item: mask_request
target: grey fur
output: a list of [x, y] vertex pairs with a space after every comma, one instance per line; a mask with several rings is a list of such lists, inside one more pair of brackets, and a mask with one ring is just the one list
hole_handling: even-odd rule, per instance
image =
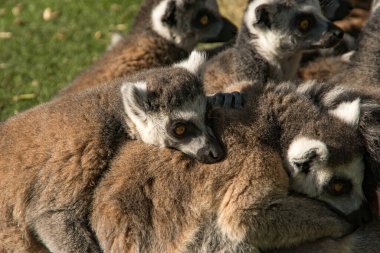
[[[379, 31], [380, 25], [380, 8], [372, 10], [368, 21], [361, 35], [358, 48], [352, 57], [352, 60], [349, 65], [338, 77], [326, 84], [302, 84], [298, 91], [306, 94], [318, 105], [324, 110], [331, 110], [341, 103], [348, 102], [360, 98], [361, 104], [359, 128], [361, 134], [364, 140], [365, 148], [367, 153], [365, 157], [368, 169], [364, 184], [366, 193], [373, 206], [373, 212], [376, 217], [376, 219], [368, 225], [358, 230], [354, 233], [337, 241], [329, 240], [323, 240], [310, 245], [305, 245], [298, 248], [280, 252], [304, 252], [308, 253], [327, 252], [373, 253], [379, 251], [380, 245], [378, 239], [380, 235], [379, 210], [379, 185], [380, 139], [380, 86], [380, 35]], [[372, 6], [377, 6], [375, 1]], [[338, 88], [340, 91], [336, 92]]]
[[[360, 129], [365, 141], [367, 150], [372, 158], [378, 163], [380, 162], [380, 129], [379, 125], [380, 119], [380, 43], [380, 9], [378, 9], [370, 15], [367, 25], [364, 28], [358, 43], [358, 48], [351, 57], [350, 61], [343, 71], [333, 79], [326, 84], [322, 84], [316, 83], [312, 84], [308, 83], [301, 84], [299, 91], [304, 93], [317, 104], [330, 110], [334, 108], [341, 103], [354, 100], [360, 97], [361, 103]], [[341, 92], [331, 99], [326, 100], [325, 97], [335, 89], [340, 89], [335, 87], [341, 87]], [[379, 172], [375, 165], [374, 171], [377, 176]]]
[[228, 112], [223, 116], [214, 118], [216, 130], [221, 135], [229, 153], [227, 159], [216, 165], [203, 165], [192, 161], [175, 152], [168, 151], [162, 152], [154, 148], [132, 142], [130, 147], [123, 147], [113, 163], [109, 171], [97, 188], [94, 199], [91, 223], [103, 250], [107, 252], [126, 252], [130, 251], [155, 252], [256, 252], [260, 250], [288, 246], [327, 236], [335, 237], [342, 232], [341, 225], [345, 222], [336, 218], [332, 212], [319, 202], [298, 196], [291, 196], [288, 191], [289, 183], [285, 168], [289, 170], [289, 165], [286, 161], [286, 152], [291, 142], [298, 136], [306, 136], [324, 141], [331, 151], [327, 167], [333, 169], [338, 164], [345, 164], [362, 152], [356, 131], [345, 124], [325, 114], [321, 114], [307, 99], [294, 93], [288, 84], [277, 86], [273, 85], [265, 86], [249, 84], [250, 88], [245, 90], [247, 103], [242, 111]]
[[[108, 169], [111, 161], [118, 151], [121, 144], [126, 145], [132, 139], [142, 139], [142, 134], [123, 108], [123, 96], [119, 88], [127, 82], [132, 83], [143, 81], [147, 83], [147, 94], [133, 94], [143, 99], [130, 106], [143, 110], [147, 117], [146, 121], [153, 121], [152, 125], [160, 123], [154, 121], [157, 115], [170, 117], [175, 111], [173, 107], [180, 107], [187, 101], [190, 106], [197, 94], [204, 102], [199, 115], [201, 127], [199, 136], [206, 139], [204, 146], [198, 147], [209, 155], [210, 152], [222, 152], [219, 142], [215, 141], [212, 133], [205, 125], [206, 98], [203, 93], [201, 84], [197, 76], [180, 67], [169, 67], [161, 69], [154, 69], [132, 76], [127, 79], [120, 79], [89, 91], [53, 100], [12, 117], [0, 125], [0, 171], [1, 175], [0, 188], [3, 192], [0, 197], [0, 252], [27, 252], [39, 242], [46, 246], [51, 252], [101, 252], [93, 235], [87, 219], [90, 212], [88, 208], [92, 200], [92, 193], [100, 179]], [[218, 154], [213, 153], [212, 162], [220, 158]], [[184, 148], [189, 144], [183, 143], [176, 148]], [[195, 136], [186, 141], [193, 146], [191, 140], [199, 137]], [[199, 113], [190, 111], [193, 107], [187, 107], [188, 112]], [[17, 242], [21, 246], [14, 248]]]
[[[206, 91], [211, 93], [223, 90], [224, 86], [227, 86], [232, 83], [245, 80], [253, 80], [260, 83], [270, 81], [274, 81], [278, 82], [286, 80], [290, 80], [294, 78], [301, 58], [302, 51], [313, 48], [328, 47], [336, 44], [340, 39], [341, 31], [334, 26], [322, 15], [318, 1], [310, 0], [305, 1], [301, 0], [294, 1], [276, 0], [268, 3], [265, 1], [250, 1], [250, 2], [245, 12], [244, 17], [236, 42], [233, 47], [224, 51], [213, 58], [206, 65], [203, 75]], [[294, 19], [300, 18], [306, 13], [311, 14], [313, 19], [310, 30], [303, 34], [298, 28], [297, 23]], [[257, 20], [263, 14], [263, 20]], [[302, 8], [310, 8], [306, 12]], [[258, 12], [262, 9], [262, 14]]]
[[[233, 37], [236, 29], [231, 23], [220, 15], [215, 0], [145, 0], [142, 5], [129, 34], [124, 38], [119, 38], [115, 44], [89, 68], [82, 72], [64, 89], [60, 92], [59, 96], [70, 94], [111, 81], [116, 78], [121, 78], [149, 68], [167, 66], [187, 57], [189, 52], [195, 47], [197, 43], [213, 39], [217, 41], [227, 41]], [[200, 20], [205, 16], [208, 24], [198, 27]], [[159, 13], [155, 16], [152, 13], [158, 9]], [[160, 4], [167, 4], [160, 9]]]

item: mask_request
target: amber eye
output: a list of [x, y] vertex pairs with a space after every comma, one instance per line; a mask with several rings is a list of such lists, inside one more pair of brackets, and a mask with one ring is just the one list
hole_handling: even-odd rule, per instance
[[333, 185], [334, 189], [334, 190], [336, 193], [340, 193], [344, 188], [344, 184], [339, 182], [337, 183], [336, 183]]
[[310, 24], [311, 24], [309, 20], [308, 19], [304, 19], [299, 22], [299, 26], [300, 30], [304, 31], [308, 31], [310, 28]]
[[329, 183], [329, 189], [328, 189], [330, 194], [338, 196], [339, 195], [346, 194], [350, 192], [351, 192], [352, 186], [351, 182], [347, 180], [337, 179], [333, 180]]
[[207, 15], [203, 15], [200, 19], [199, 21], [201, 25], [205, 26], [208, 25], [209, 21], [209, 17]]
[[180, 123], [176, 125], [174, 129], [174, 133], [177, 137], [181, 137], [185, 135], [186, 133], [186, 129], [187, 131], [186, 125], [182, 123]]

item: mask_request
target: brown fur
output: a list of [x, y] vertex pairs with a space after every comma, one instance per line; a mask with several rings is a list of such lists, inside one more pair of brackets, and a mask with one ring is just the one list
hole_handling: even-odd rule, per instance
[[269, 251], [266, 253], [336, 253], [375, 253], [379, 252], [380, 246], [380, 215], [379, 208], [380, 208], [378, 200], [380, 196], [380, 188], [377, 188], [376, 194], [378, 199], [373, 201], [372, 206], [374, 216], [374, 220], [370, 223], [358, 229], [353, 233], [342, 238], [337, 240], [329, 239], [318, 240], [318, 241], [312, 243], [304, 244], [294, 248]]
[[[40, 241], [52, 252], [101, 252], [88, 224], [89, 206], [92, 200], [92, 193], [113, 157], [118, 151], [119, 145], [134, 139], [142, 139], [135, 127], [134, 122], [125, 111], [123, 96], [132, 96], [121, 91], [125, 83], [142, 81], [146, 82], [146, 99], [135, 103], [143, 103], [139, 109], [146, 113], [146, 117], [161, 115], [170, 116], [174, 108], [182, 106], [187, 101], [203, 95], [202, 85], [196, 75], [181, 67], [153, 69], [91, 89], [75, 94], [62, 97], [19, 114], [0, 124], [0, 189], [3, 193], [0, 197], [0, 251], [29, 251]], [[220, 144], [213, 137], [206, 139], [204, 146], [200, 145], [198, 153], [205, 152], [217, 145], [221, 149]], [[197, 136], [203, 136], [205, 131], [198, 129]], [[206, 108], [203, 109], [199, 119], [203, 119]], [[204, 104], [199, 104], [206, 106], [206, 99], [204, 96]], [[214, 151], [213, 156], [220, 155]], [[209, 130], [208, 135], [214, 134]], [[193, 137], [186, 137], [188, 141]], [[150, 140], [154, 144], [160, 144]]]
[[[135, 142], [121, 148], [110, 169], [96, 190], [91, 219], [92, 226], [104, 251], [111, 252], [255, 252], [259, 249], [266, 249], [292, 245], [329, 236], [338, 237], [348, 231], [349, 226], [321, 203], [302, 197], [288, 195], [288, 177], [283, 166], [283, 154], [292, 139], [299, 134], [324, 140], [337, 152], [331, 155], [344, 160], [359, 151], [356, 146], [358, 142], [353, 131], [345, 125], [326, 115], [320, 113], [306, 100], [288, 91], [286, 87], [278, 88], [271, 87], [263, 89], [257, 86], [247, 99], [248, 103], [244, 110], [227, 112], [224, 118], [218, 117], [215, 122], [229, 153], [227, 159], [218, 164], [210, 165], [199, 164], [177, 152], [161, 150]], [[337, 132], [330, 129], [333, 121], [341, 131]]]
[[[106, 169], [110, 159], [115, 153], [119, 144], [125, 137], [123, 126], [121, 96], [109, 89], [108, 92], [100, 89], [98, 95], [84, 93], [77, 96], [69, 96], [34, 108], [7, 120], [0, 128], [0, 151], [1, 155], [0, 166], [1, 177], [0, 188], [3, 193], [0, 198], [0, 241], [4, 243], [14, 230], [18, 230], [26, 245], [36, 233], [44, 244], [51, 240], [59, 241], [61, 245], [49, 246], [52, 251], [69, 252], [89, 251], [94, 252], [99, 252], [96, 242], [86, 228], [85, 220], [88, 212], [86, 208], [91, 199], [91, 195], [84, 192], [91, 192]], [[84, 231], [73, 238], [73, 232]], [[86, 248], [79, 248], [81, 241]], [[70, 220], [73, 224], [65, 224]], [[10, 248], [9, 244], [2, 247]], [[68, 240], [73, 240], [70, 246]], [[81, 203], [77, 202], [81, 198]]]
[[186, 51], [180, 48], [157, 35], [155, 35], [151, 32], [142, 32], [136, 35], [132, 35], [126, 39], [119, 42], [116, 46], [106, 53], [91, 67], [82, 73], [65, 89], [60, 94], [61, 96], [67, 94], [75, 93], [93, 86], [140, 71], [147, 69], [171, 64], [184, 58], [189, 54]]
[[298, 77], [304, 80], [316, 80], [322, 82], [330, 80], [336, 75], [342, 71], [347, 67], [347, 62], [343, 61], [341, 57], [320, 57], [306, 64], [306, 66], [302, 67], [298, 71]]

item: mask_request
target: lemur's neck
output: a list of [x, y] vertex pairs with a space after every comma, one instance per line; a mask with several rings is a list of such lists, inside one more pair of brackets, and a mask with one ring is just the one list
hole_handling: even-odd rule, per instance
[[292, 54], [284, 52], [278, 44], [279, 38], [277, 38], [271, 33], [264, 33], [256, 35], [249, 32], [248, 28], [244, 25], [239, 35], [238, 42], [238, 47], [246, 47], [251, 48], [252, 52], [258, 55], [267, 65], [268, 70], [269, 74], [268, 79], [269, 80], [277, 82], [285, 81], [294, 79], [296, 75], [302, 55], [301, 51]]

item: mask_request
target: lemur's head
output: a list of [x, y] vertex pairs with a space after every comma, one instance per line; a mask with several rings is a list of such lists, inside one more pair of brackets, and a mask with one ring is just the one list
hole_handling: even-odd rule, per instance
[[237, 29], [231, 22], [221, 16], [219, 12], [216, 0], [159, 0], [153, 8], [151, 14], [151, 23], [153, 30], [161, 36], [187, 50], [191, 50], [199, 42], [223, 42], [232, 39], [236, 33]]
[[132, 122], [131, 128], [137, 133], [136, 137], [147, 143], [157, 145], [163, 147], [169, 147], [177, 149], [191, 156], [204, 163], [212, 163], [220, 161], [226, 155], [221, 145], [214, 135], [212, 129], [206, 125], [206, 111], [207, 99], [204, 93], [202, 84], [198, 76], [199, 67], [205, 62], [205, 56], [201, 53], [194, 51], [187, 60], [170, 67], [149, 70], [138, 75], [136, 81], [123, 83], [121, 89], [125, 111], [128, 117]]
[[[369, 221], [370, 217], [370, 211], [363, 190], [363, 182], [365, 170], [365, 166], [363, 158], [364, 150], [359, 134], [357, 130], [360, 111], [359, 101], [357, 100], [348, 103], [343, 103], [338, 107], [331, 111], [332, 117], [328, 117], [326, 123], [322, 124], [324, 129], [313, 130], [308, 133], [302, 133], [292, 141], [287, 151], [287, 158], [289, 167], [290, 179], [290, 187], [294, 191], [325, 202], [337, 210], [346, 215], [349, 220], [357, 224], [361, 224]], [[305, 128], [313, 129], [312, 125]]]
[[335, 45], [343, 38], [343, 32], [325, 17], [324, 17], [318, 0], [252, 0], [249, 4], [246, 10], [243, 24], [248, 30], [251, 41], [257, 46], [269, 54], [285, 57], [304, 50], [319, 48], [327, 48]]

